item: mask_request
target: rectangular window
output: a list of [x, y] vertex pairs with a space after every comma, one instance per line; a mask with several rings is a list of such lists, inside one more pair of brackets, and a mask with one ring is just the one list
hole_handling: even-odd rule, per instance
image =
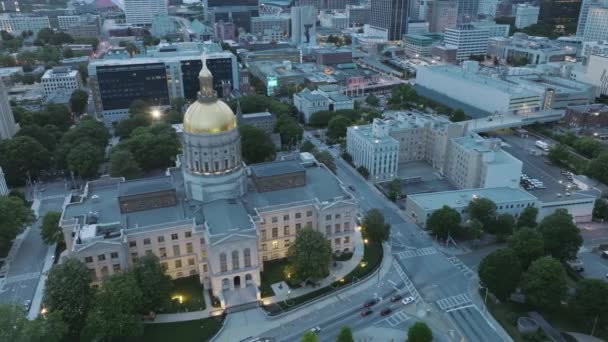
[[267, 249], [267, 245], [266, 244], [262, 244], [261, 247], [262, 251], [266, 251]]
[[188, 260], [188, 264], [189, 266], [193, 266], [195, 263], [195, 262], [194, 258], [189, 258]]
[[136, 241], [129, 241], [129, 247], [136, 247]]
[[173, 252], [174, 256], [179, 256], [180, 254], [180, 246], [178, 245], [174, 245], [173, 248]]
[[279, 247], [278, 241], [273, 241], [272, 244], [272, 249], [278, 249]]
[[313, 213], [313, 212], [309, 210], [309, 212], [308, 210], [306, 216], [308, 217], [312, 217]]
[[131, 254], [133, 262], [137, 262], [138, 260], [138, 253], [136, 252], [135, 252], [131, 253]]
[[97, 256], [98, 260], [99, 261], [103, 261], [107, 258], [105, 258], [105, 254], [101, 254]]
[[200, 238], [200, 244], [203, 245], [205, 244], [205, 238]]
[[300, 219], [302, 215], [300, 214], [302, 213], [298, 212], [295, 214], [295, 218], [298, 219]]
[[150, 238], [146, 238], [143, 240], [143, 244], [145, 245], [149, 245], [151, 242], [150, 243]]
[[350, 222], [345, 222], [343, 223], [344, 229], [345, 232], [350, 231]]
[[272, 238], [277, 238], [278, 236], [278, 228], [276, 227], [274, 228], [272, 228]]
[[166, 248], [164, 247], [160, 247], [159, 250], [159, 254], [160, 258], [164, 258], [167, 257], [166, 250]]
[[171, 239], [174, 240], [178, 240], [178, 234], [176, 233], [172, 234], [171, 235]]
[[284, 221], [288, 221], [289, 219], [289, 215], [287, 214], [288, 215], [284, 215], [283, 219]]
[[182, 261], [180, 260], [175, 260], [175, 267], [177, 268], [181, 268], [182, 266]]
[[187, 253], [193, 253], [193, 244], [190, 242], [189, 241], [186, 245]]
[[330, 235], [331, 233], [331, 225], [326, 225], [325, 230], [326, 235]]
[[121, 269], [120, 264], [113, 264], [113, 272], [115, 273], [120, 272]]
[[163, 269], [164, 270], [166, 271], [168, 268], [168, 264], [167, 262], [163, 262], [162, 261], [161, 266]]
[[288, 226], [284, 226], [284, 235], [286, 235], [286, 236], [290, 234], [290, 227]]
[[207, 264], [203, 264], [203, 272], [206, 273], [208, 272], [208, 268]]
[[345, 236], [344, 239], [344, 243], [347, 244], [350, 242], [350, 238], [349, 236]]
[[271, 220], [272, 223], [274, 223], [278, 222], [278, 218], [276, 217], [272, 217]]
[[260, 232], [261, 236], [261, 239], [262, 241], [266, 240], [266, 230], [264, 229], [263, 228]]
[[338, 224], [335, 224], [335, 233], [340, 233], [341, 231], [341, 226], [338, 222]]
[[187, 238], [191, 238], [192, 236], [192, 232], [188, 231], [186, 232], [185, 233], [185, 237]]
[[341, 241], [341, 239], [340, 238], [336, 238], [334, 241], [336, 245], [340, 245]]
[[332, 219], [332, 215], [330, 214], [328, 215], [326, 215], [325, 219], [329, 221], [330, 220]]
[[160, 243], [164, 243], [165, 239], [164, 240], [164, 236], [158, 236], [157, 238], [157, 242]]
[[279, 258], [279, 254], [278, 252], [274, 252], [273, 254], [272, 252], [272, 259], [277, 259]]
[[118, 253], [116, 252], [112, 252], [111, 255], [111, 259], [117, 259], [118, 257]]
[[263, 262], [268, 260], [268, 259], [267, 255], [263, 255], [262, 258]]
[[341, 217], [341, 215], [339, 214], [335, 214], [335, 219], [340, 219]]
[[284, 240], [284, 247], [287, 248], [290, 246], [290, 240]]
[[93, 261], [93, 257], [89, 256], [87, 257], [84, 258], [84, 259], [86, 263], [92, 263]]

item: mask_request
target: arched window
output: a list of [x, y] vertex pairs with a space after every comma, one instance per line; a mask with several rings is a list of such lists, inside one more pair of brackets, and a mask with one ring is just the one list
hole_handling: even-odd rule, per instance
[[250, 248], [245, 248], [244, 251], [244, 267], [249, 268], [247, 267], [251, 267], [251, 253]]
[[227, 258], [226, 253], [222, 252], [220, 255], [220, 271], [223, 272], [227, 272]]
[[232, 269], [235, 270], [236, 270], [240, 268], [239, 263], [239, 255], [238, 250], [233, 250], [232, 255]]

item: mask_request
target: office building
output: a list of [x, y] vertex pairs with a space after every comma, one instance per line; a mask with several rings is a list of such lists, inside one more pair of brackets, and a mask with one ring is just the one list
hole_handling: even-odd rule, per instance
[[47, 98], [57, 93], [61, 93], [69, 96], [77, 89], [81, 89], [83, 85], [79, 71], [66, 66], [62, 67], [55, 67], [46, 71], [42, 77], [41, 81], [44, 91], [45, 97]]
[[3, 172], [2, 167], [0, 167], [0, 197], [8, 195], [10, 191], [7, 185], [4, 173]]
[[587, 22], [589, 11], [590, 8], [595, 7], [608, 7], [608, 0], [582, 0], [580, 11], [577, 24], [577, 28], [576, 35], [583, 37], [584, 33]]
[[593, 41], [608, 40], [608, 6], [606, 7], [593, 7], [589, 8], [587, 19], [583, 33], [583, 41]]
[[240, 105], [237, 111], [237, 119], [239, 126], [246, 125], [255, 127], [264, 131], [269, 135], [273, 134], [276, 123], [276, 119], [275, 115], [269, 112], [265, 112], [242, 114], [240, 111]]
[[448, 145], [447, 157], [445, 171], [445, 175], [457, 188], [462, 189], [504, 187], [518, 188], [523, 164], [522, 162], [503, 150], [501, 147], [501, 140], [497, 138], [491, 138], [485, 139], [474, 133], [470, 133], [469, 135], [462, 137], [451, 139]]
[[502, 58], [507, 61], [514, 60], [527, 60], [527, 64], [541, 64], [564, 61], [568, 57], [576, 57], [576, 50], [568, 46], [564, 47], [545, 37], [526, 36], [526, 34], [518, 32], [513, 35], [510, 43], [503, 48]]
[[236, 38], [236, 27], [234, 23], [230, 22], [225, 22], [221, 20], [214, 23], [214, 37], [216, 41], [235, 40]]
[[124, 10], [127, 24], [139, 26], [151, 26], [154, 15], [162, 14], [167, 15], [168, 13], [167, 4], [167, 0], [124, 0]]
[[311, 114], [322, 111], [334, 111], [354, 108], [354, 103], [353, 99], [343, 94], [338, 87], [331, 85], [327, 85], [324, 91], [324, 86], [320, 86], [319, 89], [311, 91], [307, 88], [293, 95], [293, 102], [295, 107], [303, 114], [305, 123], [309, 121]]
[[571, 106], [567, 107], [563, 121], [566, 126], [571, 128], [580, 129], [581, 132], [588, 133], [592, 136], [599, 131], [605, 132], [606, 128], [608, 128], [608, 105], [597, 103], [595, 104], [577, 106]]
[[488, 41], [488, 46], [487, 55], [493, 58], [501, 59], [503, 55], [503, 48], [511, 43], [511, 41], [509, 38], [499, 37], [491, 37]]
[[316, 9], [312, 6], [304, 6], [300, 7], [291, 7], [291, 27], [292, 43], [299, 46], [303, 45], [312, 46], [316, 46]]
[[5, 87], [4, 82], [0, 80], [0, 140], [12, 138], [16, 133], [18, 131], [19, 127], [15, 122], [8, 96], [7, 91]]
[[142, 255], [151, 254], [158, 256], [166, 274], [173, 278], [198, 275], [201, 284], [219, 299], [222, 309], [248, 304], [256, 307], [260, 300], [260, 275], [265, 262], [285, 258], [290, 245], [294, 243], [296, 235], [301, 229], [308, 227], [323, 234], [333, 253], [352, 252], [354, 243], [357, 212], [357, 202], [341, 182], [323, 165], [313, 160], [304, 164], [295, 159], [246, 166], [241, 160], [241, 143], [236, 116], [227, 105], [215, 98], [212, 75], [206, 67], [200, 73], [200, 89], [197, 100], [187, 110], [183, 121], [182, 154], [178, 156], [177, 166], [169, 169], [164, 176], [127, 181], [123, 179], [106, 177], [87, 183], [81, 196], [64, 208], [60, 224], [66, 241], [66, 257], [77, 258], [85, 263], [91, 276], [93, 286], [98, 286], [104, 278], [133, 266]]
[[[426, 15], [428, 8], [428, 2], [425, 0], [411, 0], [409, 1], [410, 5], [410, 10], [409, 12], [410, 22], [415, 21], [413, 22], [420, 21], [425, 21], [426, 19]], [[408, 29], [408, 33], [410, 33], [409, 28]]]
[[224, 96], [224, 90], [227, 85], [231, 89], [239, 89], [239, 73], [236, 58], [230, 51], [222, 51], [218, 44], [194, 43], [177, 44], [161, 45], [156, 50], [148, 48], [146, 56], [123, 59], [110, 59], [96, 60], [89, 65], [89, 82], [97, 115], [102, 118], [106, 124], [122, 120], [128, 116], [128, 109], [133, 101], [137, 99], [146, 99], [157, 106], [161, 107], [169, 105], [171, 99], [181, 97], [191, 100], [195, 99], [198, 88], [198, 71], [201, 67], [200, 55], [205, 51], [207, 66], [214, 74], [214, 88], [219, 96]]
[[470, 59], [470, 56], [485, 56], [487, 51], [489, 35], [489, 31], [484, 28], [477, 28], [467, 25], [460, 28], [446, 28], [444, 31], [444, 45], [453, 47], [457, 49], [456, 59], [459, 61]]
[[166, 14], [155, 14], [152, 18], [151, 30], [150, 31], [153, 36], [159, 37], [163, 37], [177, 32], [176, 24], [170, 16]]
[[458, 0], [430, 0], [430, 4], [428, 6], [427, 20], [429, 23], [429, 31], [435, 33], [443, 33], [446, 28], [456, 28], [458, 15]]
[[428, 34], [424, 35], [414, 34], [406, 34], [403, 38], [403, 43], [406, 55], [417, 57], [416, 56], [430, 57], [432, 55], [432, 51], [433, 47], [440, 43], [442, 39], [442, 36], [438, 34]]
[[480, 0], [479, 2], [478, 15], [480, 16], [493, 18], [496, 17], [497, 9], [499, 2], [498, 0]]
[[480, 0], [458, 0], [458, 12], [457, 21], [459, 25], [466, 24], [476, 21], [478, 17], [479, 5]]
[[498, 37], [509, 37], [510, 25], [506, 24], [498, 24], [493, 21], [479, 21], [470, 24], [472, 28], [479, 29], [484, 29], [488, 31], [489, 38]]
[[212, 23], [221, 21], [234, 23], [236, 30], [242, 29], [248, 33], [251, 28], [251, 19], [259, 16], [259, 0], [203, 0], [203, 6], [207, 12], [207, 20]]
[[529, 5], [531, 4], [517, 4], [515, 8], [515, 27], [519, 29], [527, 27], [537, 23], [540, 11], [540, 7]]
[[411, 0], [376, 0], [371, 1], [370, 24], [370, 29], [374, 36], [378, 36], [390, 40], [401, 40], [402, 36], [408, 32], [408, 26], [410, 3]]
[[321, 27], [338, 29], [340, 30], [345, 29], [349, 27], [349, 21], [348, 17], [346, 13], [340, 12], [327, 11], [323, 12], [319, 15], [320, 25]]
[[347, 5], [346, 10], [349, 21], [349, 27], [359, 27], [369, 23], [370, 21], [371, 9], [369, 5], [361, 6]]
[[608, 96], [608, 54], [591, 54], [585, 58], [585, 65], [575, 65], [570, 74], [570, 79], [585, 83], [593, 86], [595, 97]]
[[69, 34], [73, 37], [80, 38], [98, 38], [101, 34], [101, 17], [97, 15], [86, 14], [84, 15], [57, 16], [58, 24], [59, 29]]
[[32, 31], [36, 35], [40, 29], [45, 28], [50, 28], [50, 22], [48, 16], [29, 16], [13, 13], [4, 13], [0, 15], [0, 30], [6, 31], [14, 35], [18, 35], [25, 31]]
[[290, 25], [290, 16], [275, 15], [277, 16], [263, 16], [251, 18], [251, 34], [258, 38], [258, 40], [269, 41], [283, 41], [289, 39]]

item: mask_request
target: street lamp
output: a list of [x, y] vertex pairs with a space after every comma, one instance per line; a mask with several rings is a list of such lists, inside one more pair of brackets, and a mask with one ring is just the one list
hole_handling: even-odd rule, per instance
[[157, 109], [153, 109], [155, 110], [152, 110], [151, 114], [152, 118], [156, 120], [160, 119], [161, 115], [161, 111]]

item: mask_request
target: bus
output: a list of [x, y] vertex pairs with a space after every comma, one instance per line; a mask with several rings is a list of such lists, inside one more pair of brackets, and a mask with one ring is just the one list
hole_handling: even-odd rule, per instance
[[546, 142], [539, 140], [535, 142], [536, 147], [537, 147], [546, 152], [550, 151], [549, 150], [549, 146]]

